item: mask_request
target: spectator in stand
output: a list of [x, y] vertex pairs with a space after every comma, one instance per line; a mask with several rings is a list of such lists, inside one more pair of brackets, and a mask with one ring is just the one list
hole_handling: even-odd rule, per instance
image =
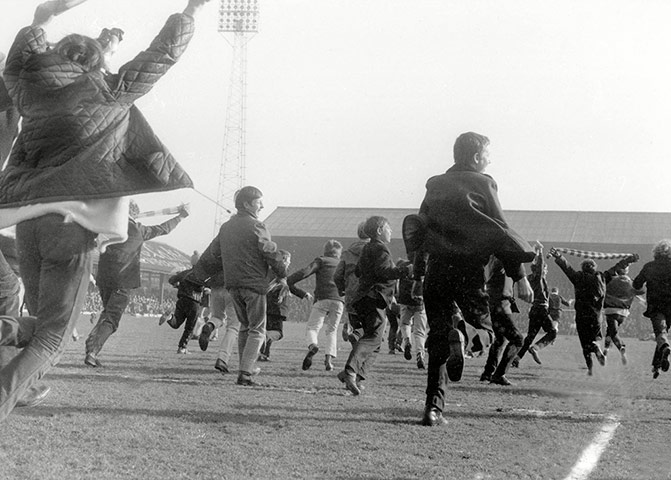
[[178, 215], [158, 225], [146, 226], [135, 220], [140, 212], [138, 205], [131, 200], [129, 206], [127, 241], [109, 246], [99, 258], [96, 283], [100, 291], [103, 307], [97, 323], [90, 333], [86, 341], [86, 352], [84, 363], [91, 367], [102, 367], [98, 356], [109, 337], [118, 329], [122, 316], [128, 305], [131, 291], [141, 286], [140, 261], [142, 247], [145, 242], [159, 236], [168, 234], [185, 218], [190, 214], [186, 205], [182, 206]]

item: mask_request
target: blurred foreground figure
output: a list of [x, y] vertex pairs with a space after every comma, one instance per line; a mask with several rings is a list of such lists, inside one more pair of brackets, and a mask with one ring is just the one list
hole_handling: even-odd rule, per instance
[[0, 174], [0, 229], [15, 224], [21, 274], [26, 287], [26, 303], [31, 317], [0, 316], [0, 345], [18, 346], [23, 350], [0, 370], [0, 421], [5, 419], [22, 395], [60, 359], [84, 302], [91, 269], [91, 256], [98, 234], [101, 251], [109, 244], [123, 242], [127, 237], [128, 195], [192, 187], [191, 180], [154, 134], [133, 102], [149, 91], [181, 56], [194, 32], [194, 15], [208, 0], [190, 0], [183, 13], [172, 15], [149, 48], [112, 75], [105, 71], [105, 57], [112, 53], [120, 40], [121, 30], [108, 30], [104, 48], [98, 40], [76, 34], [68, 35], [50, 49], [43, 26], [80, 1], [49, 1], [38, 6], [33, 24], [20, 30], [7, 56], [4, 78], [8, 92], [22, 118], [22, 127], [5, 168]]

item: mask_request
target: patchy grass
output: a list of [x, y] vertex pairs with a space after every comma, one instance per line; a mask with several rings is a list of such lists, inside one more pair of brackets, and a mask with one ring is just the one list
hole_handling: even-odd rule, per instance
[[[335, 377], [350, 349], [341, 343], [335, 372], [324, 372], [321, 352], [308, 372], [300, 368], [305, 349], [303, 324], [285, 323], [285, 338], [274, 346], [270, 362], [261, 364], [260, 387], [248, 388], [235, 386], [236, 374], [222, 375], [213, 369], [218, 342], [202, 353], [195, 340], [190, 343], [192, 355], [175, 355], [180, 332], [158, 326], [155, 318], [126, 317], [100, 357], [107, 368], [94, 370], [83, 365], [83, 340], [70, 344], [60, 364], [43, 379], [53, 388], [49, 398], [39, 407], [18, 409], [0, 426], [0, 479], [236, 479], [240, 478], [389, 479], [532, 479], [565, 478], [610, 414], [618, 417], [621, 423], [590, 479], [636, 479], [669, 478], [666, 462], [667, 429], [671, 424], [669, 374], [652, 381], [649, 365], [654, 343], [627, 338], [629, 365], [624, 367], [613, 349], [607, 367], [595, 367], [595, 377], [587, 378], [576, 337], [560, 337], [554, 345], [540, 352], [544, 363], [539, 367], [528, 357], [508, 375], [515, 385], [505, 388], [478, 382], [485, 358], [468, 359], [462, 381], [449, 387], [446, 413], [450, 425], [442, 429], [419, 426], [423, 408], [426, 374], [401, 356], [381, 353], [363, 396], [351, 397]], [[83, 316], [78, 327], [83, 336], [92, 328]]]

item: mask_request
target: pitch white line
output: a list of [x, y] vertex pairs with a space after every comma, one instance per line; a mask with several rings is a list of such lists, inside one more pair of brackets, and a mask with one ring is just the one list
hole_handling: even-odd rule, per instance
[[590, 445], [586, 448], [568, 476], [563, 480], [585, 480], [596, 466], [601, 455], [614, 435], [615, 431], [620, 425], [618, 416], [610, 416]]

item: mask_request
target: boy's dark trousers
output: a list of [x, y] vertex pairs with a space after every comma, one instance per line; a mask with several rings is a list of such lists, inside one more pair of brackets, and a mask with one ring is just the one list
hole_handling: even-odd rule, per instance
[[537, 342], [538, 348], [543, 348], [553, 343], [557, 335], [557, 331], [554, 326], [547, 307], [542, 305], [533, 305], [529, 312], [529, 325], [527, 335], [522, 346], [517, 355], [521, 360], [526, 353], [537, 335], [542, 328], [547, 333]]
[[350, 316], [350, 324], [356, 330], [361, 329], [363, 333], [359, 340], [354, 344], [346, 363], [345, 370], [355, 373], [359, 379], [365, 379], [373, 365], [380, 348], [383, 339], [385, 324], [385, 310], [378, 308], [378, 304], [379, 300], [369, 297], [364, 297], [353, 305], [356, 312], [356, 316]]
[[598, 351], [598, 346], [596, 342], [601, 339], [601, 326], [599, 320], [599, 314], [592, 309], [580, 310], [576, 308], [576, 315], [575, 320], [577, 333], [578, 335], [587, 367], [591, 370], [593, 363], [591, 353]]
[[[510, 364], [521, 347], [524, 339], [522, 335], [514, 324], [509, 300], [503, 300], [502, 302], [491, 306], [491, 316], [494, 333], [494, 341], [490, 347], [488, 356], [484, 370], [484, 374], [499, 377], [505, 375]], [[498, 360], [500, 350], [506, 339], [509, 342], [504, 351], [500, 363]]]
[[429, 356], [426, 396], [426, 407], [443, 411], [445, 395], [448, 380], [446, 366], [449, 350], [448, 334], [457, 324], [462, 315], [471, 325], [490, 328], [488, 297], [485, 291], [484, 267], [477, 265], [468, 267], [452, 265], [447, 261], [430, 257], [424, 284], [424, 298], [429, 328], [426, 345]]
[[98, 355], [108, 338], [117, 330], [124, 312], [129, 302], [130, 296], [130, 290], [125, 288], [108, 287], [103, 284], [99, 284], [100, 293], [103, 306], [103, 310], [96, 325], [91, 331], [86, 341], [86, 354]]
[[186, 348], [188, 342], [195, 327], [200, 308], [200, 302], [188, 297], [180, 296], [176, 302], [174, 320], [167, 322], [172, 328], [177, 329], [183, 324], [185, 323], [184, 332], [178, 344], [178, 348]]
[[606, 337], [604, 345], [605, 348], [609, 348], [611, 343], [615, 345], [618, 350], [620, 350], [625, 346], [618, 334], [618, 327], [623, 323], [626, 318], [625, 316], [618, 314], [607, 314], [606, 317], [607, 328], [606, 331]]
[[396, 350], [398, 331], [398, 322], [399, 316], [387, 309], [385, 313], [386, 313], [386, 317], [389, 323], [389, 328], [387, 340], [389, 351], [391, 352]]

